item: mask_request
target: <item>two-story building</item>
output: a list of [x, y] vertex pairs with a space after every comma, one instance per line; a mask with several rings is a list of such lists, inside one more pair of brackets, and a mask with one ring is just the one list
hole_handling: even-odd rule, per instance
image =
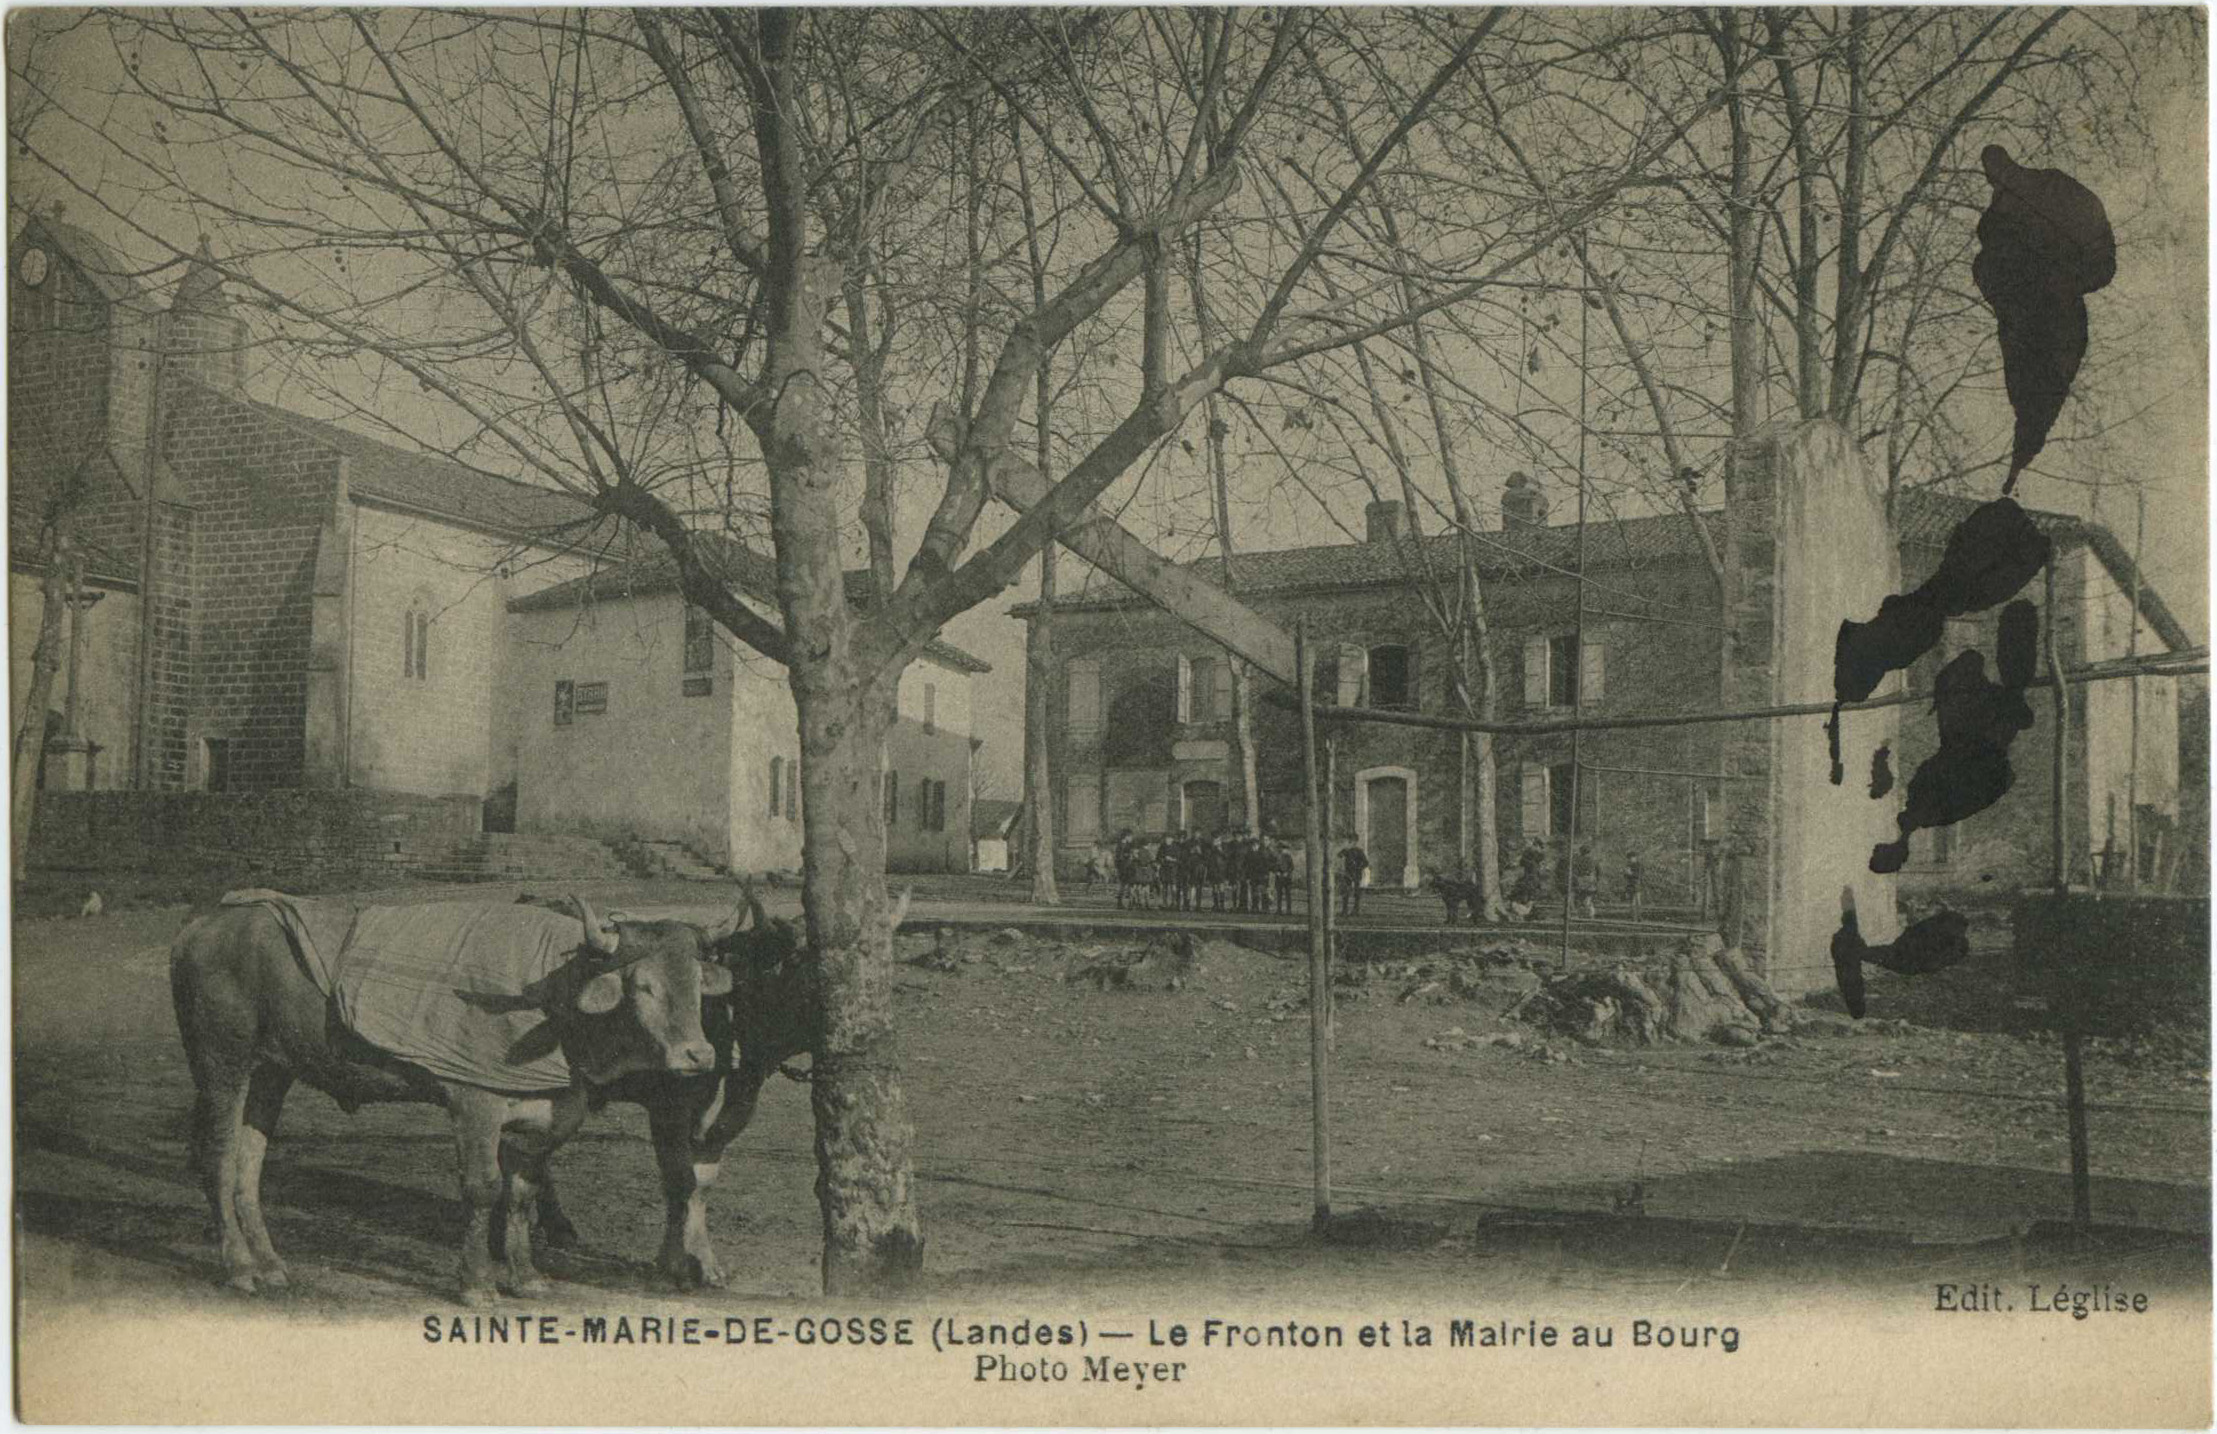
[[[1455, 577], [1467, 551], [1480, 570], [1499, 720], [1682, 714], [1718, 710], [1724, 647], [1718, 588], [1691, 519], [1682, 514], [1590, 521], [1581, 547], [1576, 525], [1553, 524], [1519, 484], [1504, 497], [1502, 527], [1478, 535], [1411, 535], [1399, 503], [1370, 504], [1364, 542], [1237, 554], [1232, 579], [1240, 600], [1289, 628], [1301, 618], [1318, 653], [1318, 701], [1460, 716]], [[1068, 863], [1121, 832], [1216, 831], [1239, 806], [1227, 654], [1176, 620], [1119, 589], [1058, 600], [1052, 618], [1063, 693], [1051, 739], [1057, 839]], [[1620, 891], [1627, 861], [1637, 858], [1648, 902], [1695, 905], [1718, 847], [1731, 841], [1732, 784], [1766, 780], [1730, 751], [1730, 723], [1593, 731], [1569, 734], [1496, 737], [1496, 830], [1508, 872], [1526, 840], [1559, 843], [1572, 826], [1602, 864], [1605, 900]], [[1408, 888], [1469, 863], [1478, 835], [1473, 745], [1453, 731], [1347, 722], [1334, 730], [1334, 846], [1355, 840], [1368, 851], [1371, 884]], [[2073, 857], [2082, 880], [2101, 870], [2104, 847], [2123, 840], [2125, 787], [2136, 787], [2143, 847], [2177, 818], [2176, 678], [2141, 680], [2138, 780], [2128, 783], [2130, 683], [2089, 684], [2072, 690]], [[2018, 740], [2016, 787], [2000, 804], [1952, 828], [1916, 834], [1904, 893], [2037, 879], [2048, 870], [2045, 734]], [[2124, 655], [2130, 640], [2132, 563], [2108, 530], [2066, 514], [2034, 514], [2057, 545], [2066, 579], [2060, 633], [2067, 665]], [[1298, 837], [1302, 747], [1294, 706], [1282, 685], [1257, 676], [1252, 724], [1263, 831]], [[1904, 589], [1924, 579], [1971, 501], [1910, 490], [1893, 518]], [[2141, 584], [2137, 652], [2146, 655], [2193, 645], [2151, 585]], [[1909, 674], [1924, 689], [1942, 660], [1972, 642], [1992, 650], [1994, 612], [1950, 625], [1948, 644]], [[1930, 720], [1905, 715], [1894, 767], [1904, 781], [1936, 744]], [[1218, 558], [1193, 567], [1218, 582]]]

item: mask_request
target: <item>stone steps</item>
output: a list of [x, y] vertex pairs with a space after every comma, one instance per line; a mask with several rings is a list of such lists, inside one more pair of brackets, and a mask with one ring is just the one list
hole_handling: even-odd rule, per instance
[[549, 881], [558, 880], [623, 880], [638, 874], [609, 844], [590, 837], [539, 833], [483, 833], [428, 850], [409, 863], [415, 875], [428, 880], [459, 882]]
[[645, 868], [645, 874], [706, 882], [728, 882], [730, 878], [726, 872], [703, 860], [681, 842], [642, 840], [626, 844], [626, 854], [633, 858], [635, 865]]

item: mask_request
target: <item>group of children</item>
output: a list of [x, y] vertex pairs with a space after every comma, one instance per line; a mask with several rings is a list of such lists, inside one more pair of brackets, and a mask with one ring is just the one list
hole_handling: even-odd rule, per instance
[[[1119, 908], [1200, 911], [1207, 900], [1210, 909], [1248, 914], [1293, 914], [1295, 855], [1289, 844], [1275, 839], [1223, 831], [1213, 837], [1180, 833], [1147, 839], [1125, 829], [1103, 853], [1097, 849], [1088, 871], [1089, 881], [1114, 877]], [[1568, 888], [1575, 913], [1591, 919], [1602, 891], [1602, 869], [1590, 842], [1567, 854], [1534, 837], [1515, 853], [1516, 872], [1503, 905], [1512, 920], [1529, 920], [1540, 905], [1558, 898]], [[1336, 892], [1340, 915], [1358, 915], [1369, 859], [1360, 844], [1349, 844], [1337, 853]], [[1641, 858], [1635, 852], [1625, 857], [1622, 875], [1623, 900], [1637, 909], [1643, 875]], [[1466, 873], [1471, 895], [1476, 897], [1476, 873]]]
[[1223, 832], [1214, 837], [1173, 833], [1151, 842], [1126, 831], [1119, 835], [1110, 850], [1119, 908], [1199, 910], [1205, 897], [1214, 911], [1292, 914], [1293, 854], [1283, 843], [1257, 836]]

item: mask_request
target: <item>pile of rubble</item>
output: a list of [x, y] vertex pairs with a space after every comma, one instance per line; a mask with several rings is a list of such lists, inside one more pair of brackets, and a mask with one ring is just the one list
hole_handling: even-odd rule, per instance
[[1795, 1028], [1795, 1015], [1735, 949], [1725, 947], [1720, 937], [1711, 935], [1684, 943], [1663, 968], [1647, 974], [1630, 967], [1572, 973], [1549, 981], [1525, 1004], [1520, 1016], [1530, 1024], [1587, 1042], [1646, 1045], [1669, 1040], [1752, 1047], [1765, 1035], [1785, 1035]]
[[1403, 1003], [1472, 1004], [1491, 1009], [1497, 1017], [1588, 1044], [1645, 1045], [1676, 1041], [1752, 1046], [1765, 1036], [1786, 1034], [1796, 1028], [1796, 1016], [1739, 953], [1713, 935], [1688, 941], [1665, 960], [1558, 972], [1554, 956], [1515, 939], [1404, 962], [1378, 963], [1367, 983], [1393, 982]]

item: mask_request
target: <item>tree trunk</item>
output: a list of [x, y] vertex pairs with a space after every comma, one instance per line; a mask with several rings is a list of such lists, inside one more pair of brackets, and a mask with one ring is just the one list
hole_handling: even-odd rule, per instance
[[822, 1286], [829, 1295], [875, 1295], [909, 1290], [921, 1279], [924, 1245], [911, 1180], [913, 1129], [907, 1113], [892, 1016], [892, 956], [884, 877], [885, 836], [880, 795], [882, 742], [891, 716], [885, 689], [873, 686], [857, 698], [856, 687], [838, 682], [846, 663], [809, 662], [805, 679], [797, 660], [794, 684], [799, 705], [804, 803], [804, 906], [819, 985], [819, 1035], [813, 1055], [812, 1099], [823, 1245]]
[[762, 297], [767, 319], [763, 381], [768, 400], [746, 412], [768, 469], [783, 641], [799, 724], [803, 804], [803, 904], [819, 1002], [812, 1087], [826, 1294], [886, 1293], [911, 1288], [921, 1277], [924, 1241], [913, 1198], [910, 1127], [901, 1082], [891, 1012], [891, 944], [885, 892], [885, 837], [879, 793], [884, 736], [892, 723], [904, 652], [880, 642], [858, 643], [858, 620], [845, 592], [839, 496], [847, 476], [824, 341], [830, 307], [844, 291], [842, 265], [809, 249], [803, 158], [794, 124], [801, 112], [790, 64], [799, 14], [791, 11], [756, 11], [745, 68], [769, 225]]
[[73, 534], [65, 527], [52, 535], [41, 584], [41, 617], [32, 660], [32, 670], [13, 750], [11, 872], [15, 881], [23, 881], [36, 807], [38, 779], [45, 757], [46, 719], [64, 648], [67, 599], [77, 589], [79, 560]]
[[1056, 593], [1056, 547], [1051, 541], [1040, 553], [1039, 606], [1028, 633], [1025, 738], [1024, 817], [1026, 849], [1031, 868], [1031, 896], [1035, 904], [1059, 905], [1055, 868], [1056, 841], [1053, 814], [1053, 789], [1049, 738], [1056, 708], [1055, 660], [1053, 655], [1052, 608]]
[[[1053, 772], [1049, 738], [1061, 701], [1052, 644], [1052, 607], [1056, 594], [1057, 544], [1050, 539], [1040, 551], [1039, 612], [1030, 626], [1027, 656], [1024, 804], [1025, 833], [1031, 866], [1032, 900], [1038, 904], [1059, 905], [1059, 891], [1056, 883]], [[1028, 167], [1024, 161], [1017, 113], [1012, 108], [1007, 116], [1018, 177], [1034, 312], [1046, 310], [1045, 266]], [[1036, 464], [1041, 473], [1051, 472], [1052, 351], [1042, 351], [1034, 372], [1036, 424]]]

